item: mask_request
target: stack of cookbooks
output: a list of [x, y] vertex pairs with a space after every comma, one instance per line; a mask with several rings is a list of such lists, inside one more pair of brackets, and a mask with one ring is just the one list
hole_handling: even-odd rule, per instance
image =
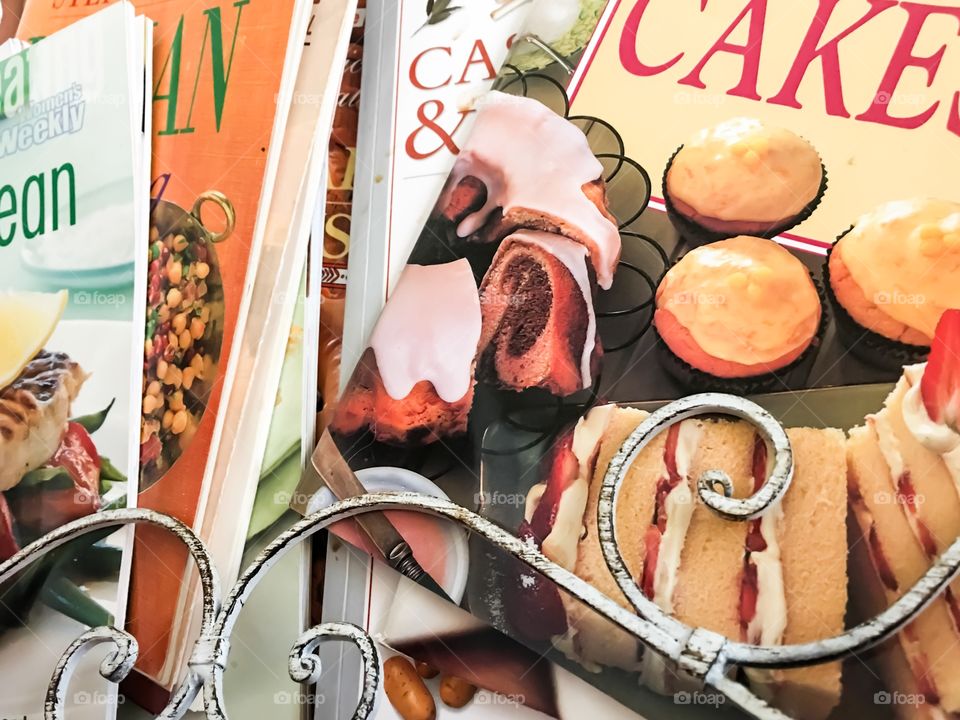
[[[27, 0], [15, 33], [20, 42], [37, 44], [20, 57], [30, 59], [30, 127], [13, 112], [20, 97], [13, 81], [3, 87], [11, 149], [23, 148], [26, 138], [53, 149], [54, 127], [97, 160], [100, 174], [115, 173], [85, 204], [65, 196], [68, 182], [84, 188], [78, 163], [75, 178], [60, 149], [8, 185], [10, 212], [0, 194], [0, 227], [24, 234], [4, 249], [29, 272], [12, 268], [10, 278], [44, 278], [44, 288], [83, 287], [87, 295], [72, 295], [64, 317], [70, 319], [78, 303], [98, 318], [126, 313], [129, 327], [138, 328], [129, 353], [111, 355], [129, 362], [95, 374], [123, 394], [110, 411], [87, 421], [89, 432], [119, 416], [132, 442], [101, 466], [132, 480], [130, 503], [174, 516], [193, 528], [209, 547], [225, 587], [234, 583], [244, 559], [285, 526], [288, 503], [300, 473], [302, 448], [312, 444], [314, 407], [302, 404], [304, 378], [311, 396], [315, 393], [316, 337], [319, 267], [308, 272], [307, 248], [314, 209], [325, 177], [326, 149], [351, 27], [356, 23], [356, 0], [248, 0], [199, 6], [185, 0], [139, 0], [100, 12], [99, 3], [54, 3]], [[122, 689], [127, 698], [159, 712], [183, 677], [199, 624], [198, 585], [184, 545], [158, 528], [140, 526], [124, 563], [131, 582], [125, 626], [139, 641], [139, 662]], [[292, 584], [255, 611], [267, 614], [274, 638], [286, 636], [286, 652], [305, 624], [306, 558], [294, 552], [282, 574]], [[110, 26], [50, 60], [59, 40], [122, 14], [142, 13], [153, 38]], [[142, 205], [129, 222], [143, 221], [136, 235], [115, 214], [121, 187]], [[57, 240], [69, 224], [94, 223], [98, 224], [86, 245]], [[40, 303], [43, 321], [53, 328], [67, 295], [55, 294]], [[114, 165], [128, 158], [144, 180], [126, 189]], [[58, 412], [65, 413], [89, 366], [81, 361], [68, 398], [58, 399]], [[103, 82], [125, 72], [136, 81], [137, 95]], [[37, 338], [25, 337], [23, 353], [44, 347], [43, 325], [37, 320]], [[60, 88], [46, 74], [48, 65], [72, 69]], [[132, 133], [122, 122], [145, 133], [131, 151], [116, 144]], [[20, 716], [21, 708], [6, 706], [3, 690], [0, 716]], [[91, 329], [85, 349], [106, 348]], [[296, 717], [302, 708], [299, 701], [277, 711]], [[39, 689], [25, 710], [42, 706]], [[52, 644], [50, 663], [66, 643]], [[110, 606], [119, 617], [125, 607], [122, 600]], [[50, 672], [36, 673], [38, 689]]]
[[[55, 33], [33, 47], [11, 40], [0, 46], [0, 324], [0, 562], [59, 525], [102, 511], [135, 504], [138, 470], [140, 395], [146, 286], [151, 117], [147, 112], [153, 26], [130, 3], [122, 3]], [[89, 625], [123, 624], [127, 599], [131, 533], [105, 531], [71, 543], [62, 552], [45, 557], [0, 586], [0, 717], [39, 717], [47, 683], [63, 649]], [[70, 717], [102, 720], [116, 701], [116, 688], [98, 676], [95, 665], [84, 665], [65, 703]]]

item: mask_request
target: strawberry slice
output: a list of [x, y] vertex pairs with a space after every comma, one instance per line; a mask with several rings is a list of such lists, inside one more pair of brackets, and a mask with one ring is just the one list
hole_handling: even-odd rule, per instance
[[952, 428], [957, 429], [960, 418], [960, 309], [947, 309], [938, 322], [929, 357], [921, 382], [921, 397], [929, 417], [936, 422], [946, 424]]
[[572, 449], [574, 432], [571, 428], [558, 438], [549, 456], [545, 491], [531, 519], [530, 526], [539, 547], [553, 529], [562, 496], [571, 484], [577, 479], [579, 471], [579, 462]]

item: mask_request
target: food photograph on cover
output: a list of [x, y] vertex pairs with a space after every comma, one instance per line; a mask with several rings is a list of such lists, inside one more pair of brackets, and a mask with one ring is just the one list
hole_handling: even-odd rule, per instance
[[0, 438], [0, 720], [194, 718], [445, 720], [623, 719], [926, 720], [960, 717], [960, 29], [960, 5], [946, 0], [819, 0], [813, 4], [766, 0], [210, 0], [120, 0], [109, 4], [0, 0]]

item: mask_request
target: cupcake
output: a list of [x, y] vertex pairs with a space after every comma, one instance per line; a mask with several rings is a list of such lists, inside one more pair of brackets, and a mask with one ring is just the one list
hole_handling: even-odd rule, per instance
[[820, 294], [805, 265], [774, 241], [748, 236], [740, 236], [704, 245], [689, 252], [666, 273], [657, 290], [654, 325], [659, 336], [667, 370], [688, 388], [701, 391], [712, 390], [745, 394], [795, 387], [819, 342], [825, 323]]
[[960, 308], [960, 203], [934, 199], [913, 199], [887, 203], [862, 216], [851, 229], [841, 236], [829, 253], [823, 273], [829, 297], [835, 308], [840, 338], [856, 356], [877, 365], [897, 369], [901, 366], [923, 360], [929, 350], [936, 326], [945, 309]]
[[670, 218], [687, 240], [698, 244], [740, 235], [771, 238], [800, 223], [812, 213], [826, 189], [826, 174], [819, 155], [810, 143], [789, 130], [765, 127], [758, 119], [735, 118], [702, 130], [674, 153], [665, 171], [663, 193]]

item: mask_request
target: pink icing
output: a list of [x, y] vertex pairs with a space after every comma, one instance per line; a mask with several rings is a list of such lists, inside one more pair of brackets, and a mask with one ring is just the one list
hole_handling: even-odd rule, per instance
[[453, 188], [466, 176], [476, 177], [486, 185], [487, 197], [483, 207], [464, 218], [456, 230], [460, 237], [467, 237], [480, 229], [495, 208], [502, 208], [505, 214], [515, 208], [523, 208], [559, 219], [564, 224], [577, 228], [597, 245], [592, 260], [600, 286], [609, 289], [619, 256], [621, 243], [618, 229], [583, 193], [582, 186], [602, 177], [603, 167], [591, 151], [584, 135], [577, 127], [537, 101], [492, 91], [485, 96], [468, 140], [462, 149], [452, 172], [449, 187]]
[[584, 387], [588, 387], [592, 384], [591, 373], [591, 360], [596, 341], [596, 320], [590, 283], [586, 265], [587, 251], [583, 245], [562, 236], [544, 232], [523, 230], [516, 232], [506, 238], [503, 247], [510, 241], [519, 241], [536, 245], [554, 256], [565, 265], [580, 288], [586, 304], [588, 316], [588, 323], [585, 342], [581, 358], [581, 373]]
[[385, 389], [391, 397], [398, 400], [407, 396], [418, 382], [425, 380], [430, 382], [441, 399], [450, 403], [458, 401], [466, 395], [473, 381], [473, 366], [481, 331], [481, 314], [478, 290], [468, 260], [461, 259], [450, 263], [426, 266], [410, 264], [405, 268], [373, 331], [370, 342]]

